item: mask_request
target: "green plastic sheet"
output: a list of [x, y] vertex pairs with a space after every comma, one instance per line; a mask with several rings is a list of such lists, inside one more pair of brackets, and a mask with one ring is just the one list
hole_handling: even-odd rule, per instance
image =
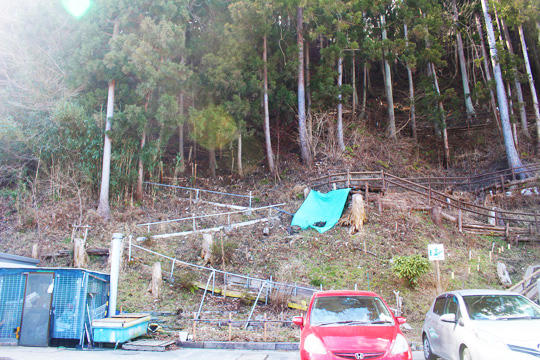
[[291, 226], [299, 226], [302, 230], [311, 227], [322, 233], [330, 229], [336, 225], [342, 214], [350, 189], [351, 188], [332, 190], [326, 194], [311, 190], [308, 196], [293, 217]]

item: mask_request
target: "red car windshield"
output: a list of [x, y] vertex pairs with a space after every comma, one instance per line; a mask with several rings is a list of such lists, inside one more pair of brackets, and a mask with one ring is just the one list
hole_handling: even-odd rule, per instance
[[393, 317], [381, 299], [377, 297], [365, 296], [326, 296], [316, 298], [311, 309], [310, 322], [311, 326], [321, 326], [337, 324], [363, 325], [386, 324], [394, 324]]

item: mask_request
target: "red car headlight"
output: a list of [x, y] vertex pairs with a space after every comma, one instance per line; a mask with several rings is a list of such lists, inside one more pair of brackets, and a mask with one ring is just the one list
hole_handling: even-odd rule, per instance
[[310, 334], [305, 338], [304, 345], [304, 350], [310, 353], [314, 354], [318, 354], [322, 355], [327, 353], [327, 351], [324, 345], [320, 339], [316, 336], [314, 334]]
[[404, 336], [398, 333], [392, 345], [391, 352], [392, 355], [402, 354], [410, 351], [407, 341]]

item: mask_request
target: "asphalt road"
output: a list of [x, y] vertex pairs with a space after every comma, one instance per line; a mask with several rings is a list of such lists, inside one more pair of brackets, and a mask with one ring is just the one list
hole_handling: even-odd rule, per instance
[[[0, 346], [0, 360], [107, 360], [116, 359], [173, 360], [205, 360], [218, 358], [221, 360], [299, 360], [298, 352], [262, 351], [236, 350], [183, 349], [164, 352], [150, 352], [115, 350], [109, 349], [89, 351], [84, 351], [62, 348], [4, 347]], [[413, 353], [413, 360], [422, 360], [423, 356], [421, 352], [417, 351]]]

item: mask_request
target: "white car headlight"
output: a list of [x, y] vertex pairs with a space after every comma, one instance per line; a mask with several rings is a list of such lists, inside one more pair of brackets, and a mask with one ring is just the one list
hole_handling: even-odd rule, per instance
[[392, 355], [401, 354], [409, 351], [409, 347], [407, 342], [404, 336], [398, 333], [394, 342], [392, 346], [391, 353]]
[[313, 334], [309, 334], [306, 338], [304, 342], [304, 349], [308, 352], [314, 354], [326, 354], [327, 352], [325, 347], [321, 340], [316, 336]]

